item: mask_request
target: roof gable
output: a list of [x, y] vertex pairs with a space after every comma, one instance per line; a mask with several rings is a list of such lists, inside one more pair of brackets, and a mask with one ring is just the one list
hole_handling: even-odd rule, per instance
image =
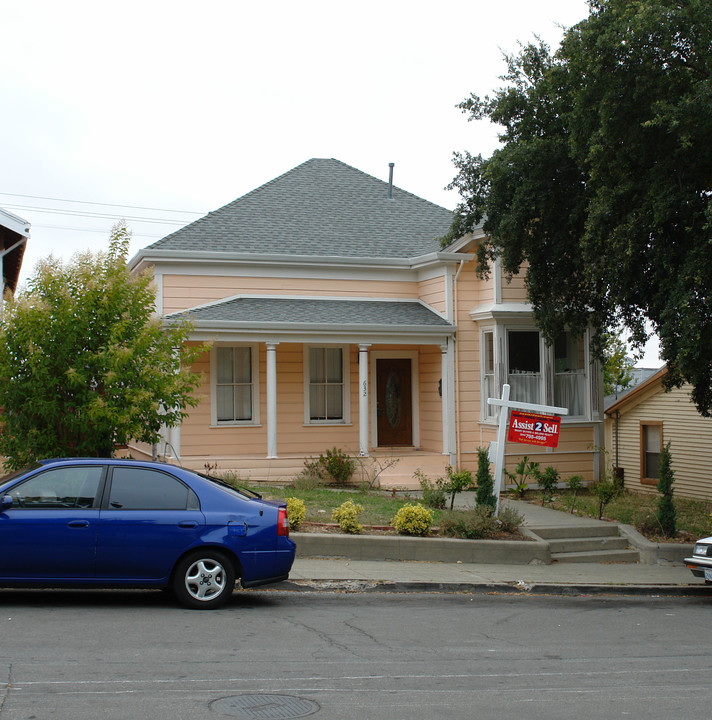
[[327, 256], [336, 257], [411, 258], [439, 251], [438, 239], [448, 231], [453, 217], [450, 211], [394, 186], [389, 199], [388, 184], [335, 159], [312, 159], [148, 247], [151, 251], [216, 252], [234, 254], [271, 254]]

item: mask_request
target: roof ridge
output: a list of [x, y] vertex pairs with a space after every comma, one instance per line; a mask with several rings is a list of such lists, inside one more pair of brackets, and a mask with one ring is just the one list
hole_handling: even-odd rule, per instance
[[[379, 182], [387, 187], [389, 183], [360, 169], [350, 165], [336, 158], [329, 158], [333, 161], [370, 179]], [[417, 200], [428, 204], [436, 208], [450, 212], [453, 212], [450, 210], [429, 200], [404, 189], [394, 183], [393, 188]], [[317, 160], [321, 158], [314, 158], [311, 160]]]

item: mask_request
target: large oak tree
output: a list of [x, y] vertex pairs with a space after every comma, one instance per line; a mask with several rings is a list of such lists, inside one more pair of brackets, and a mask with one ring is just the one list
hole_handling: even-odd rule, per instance
[[486, 274], [494, 257], [500, 256], [505, 273], [515, 274], [526, 260], [526, 283], [537, 321], [549, 342], [563, 329], [581, 330], [591, 324], [601, 340], [608, 328], [626, 325], [639, 348], [646, 339], [646, 318], [660, 337], [662, 356], [669, 368], [667, 384], [692, 383], [694, 401], [703, 416], [712, 412], [712, 4], [709, 0], [589, 0], [589, 17], [567, 31], [553, 55], [544, 43], [531, 43], [507, 59], [505, 86], [485, 98], [472, 95], [459, 106], [474, 119], [487, 119], [502, 126], [501, 146], [488, 158], [458, 152], [454, 158], [458, 173], [452, 184], [462, 197], [447, 243], [473, 229], [483, 220], [487, 238], [480, 250], [480, 271]]

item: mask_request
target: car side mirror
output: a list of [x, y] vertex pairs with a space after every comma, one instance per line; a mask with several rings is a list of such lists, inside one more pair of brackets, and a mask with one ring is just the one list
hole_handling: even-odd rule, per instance
[[0, 512], [1, 512], [9, 508], [13, 505], [13, 499], [11, 495], [6, 495], [0, 498]]

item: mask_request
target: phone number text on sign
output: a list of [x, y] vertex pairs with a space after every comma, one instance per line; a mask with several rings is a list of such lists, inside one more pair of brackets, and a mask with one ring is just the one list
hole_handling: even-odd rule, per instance
[[528, 413], [512, 410], [510, 418], [508, 436], [508, 441], [550, 447], [557, 447], [559, 438], [561, 418], [557, 416], [544, 415], [533, 413]]

